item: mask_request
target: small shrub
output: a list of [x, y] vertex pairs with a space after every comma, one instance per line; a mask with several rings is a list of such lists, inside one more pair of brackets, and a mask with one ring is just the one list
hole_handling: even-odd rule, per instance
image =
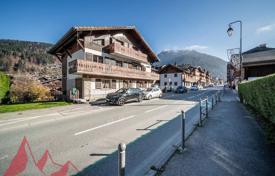
[[3, 101], [4, 104], [4, 99], [6, 99], [10, 88], [10, 80], [9, 76], [5, 75], [4, 73], [0, 72], [0, 105]]
[[51, 95], [49, 88], [48, 88], [37, 82], [29, 79], [28, 78], [20, 77], [22, 78], [17, 78], [14, 80], [10, 90], [10, 99], [12, 103], [24, 103], [28, 102], [45, 101], [49, 101], [53, 99], [53, 98]]

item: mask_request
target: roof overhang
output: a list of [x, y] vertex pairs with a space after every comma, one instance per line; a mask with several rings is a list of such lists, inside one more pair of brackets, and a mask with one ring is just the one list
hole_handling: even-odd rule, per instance
[[156, 62], [160, 61], [158, 57], [153, 51], [149, 45], [137, 30], [134, 26], [113, 26], [109, 27], [72, 27], [59, 41], [58, 39], [57, 43], [47, 52], [53, 55], [56, 55], [64, 50], [65, 47], [77, 38], [78, 31], [79, 32], [83, 32], [102, 31], [126, 31], [124, 30], [129, 31], [133, 33], [138, 41], [143, 45], [149, 57], [155, 62]]

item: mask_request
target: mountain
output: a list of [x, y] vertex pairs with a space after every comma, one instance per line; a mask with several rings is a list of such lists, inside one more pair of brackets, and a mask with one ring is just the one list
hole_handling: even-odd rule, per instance
[[159, 59], [160, 57], [160, 62], [156, 65], [159, 66], [167, 64], [189, 64], [193, 66], [200, 66], [205, 69], [209, 71], [214, 77], [218, 77], [224, 79], [225, 81], [226, 77], [226, 70], [227, 62], [220, 58], [203, 53], [198, 52], [194, 50], [166, 50], [168, 51], [163, 51], [158, 54]]
[[[0, 42], [0, 71], [2, 71], [11, 74], [23, 73], [24, 74], [28, 73], [29, 74], [33, 74], [38, 76], [40, 75], [51, 74], [51, 70], [47, 71], [50, 65], [56, 66], [61, 64], [59, 60], [55, 57], [47, 53], [48, 49], [52, 46], [52, 44], [39, 42], [22, 41], [16, 40], [5, 40], [1, 39]], [[59, 70], [55, 70], [59, 73], [54, 72], [53, 75], [61, 75], [61, 69]]]

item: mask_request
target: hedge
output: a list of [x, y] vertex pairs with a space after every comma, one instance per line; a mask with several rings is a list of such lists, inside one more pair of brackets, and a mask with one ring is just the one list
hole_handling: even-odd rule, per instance
[[0, 72], [0, 103], [1, 103], [3, 98], [5, 98], [6, 94], [9, 90], [10, 86], [10, 80], [9, 76], [6, 75], [2, 72]]
[[247, 104], [251, 107], [258, 113], [262, 116], [266, 118], [270, 121], [275, 124], [275, 74], [271, 74], [273, 75], [266, 76], [262, 78], [255, 80], [239, 84], [238, 89], [239, 87], [239, 94], [241, 101], [244, 100], [246, 104]]

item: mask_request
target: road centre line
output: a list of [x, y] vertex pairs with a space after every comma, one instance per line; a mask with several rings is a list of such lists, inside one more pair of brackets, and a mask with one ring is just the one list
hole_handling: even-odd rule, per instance
[[162, 105], [164, 106], [160, 106], [146, 111], [144, 112], [147, 113], [160, 109], [168, 106], [169, 105]]
[[111, 122], [105, 124], [92, 128], [82, 131], [78, 132], [74, 134], [75, 136], [85, 133], [95, 130], [101, 128], [112, 125], [116, 123], [121, 122], [126, 120], [131, 119], [137, 116], [133, 115], [131, 116], [127, 116], [129, 117], [124, 118]]

